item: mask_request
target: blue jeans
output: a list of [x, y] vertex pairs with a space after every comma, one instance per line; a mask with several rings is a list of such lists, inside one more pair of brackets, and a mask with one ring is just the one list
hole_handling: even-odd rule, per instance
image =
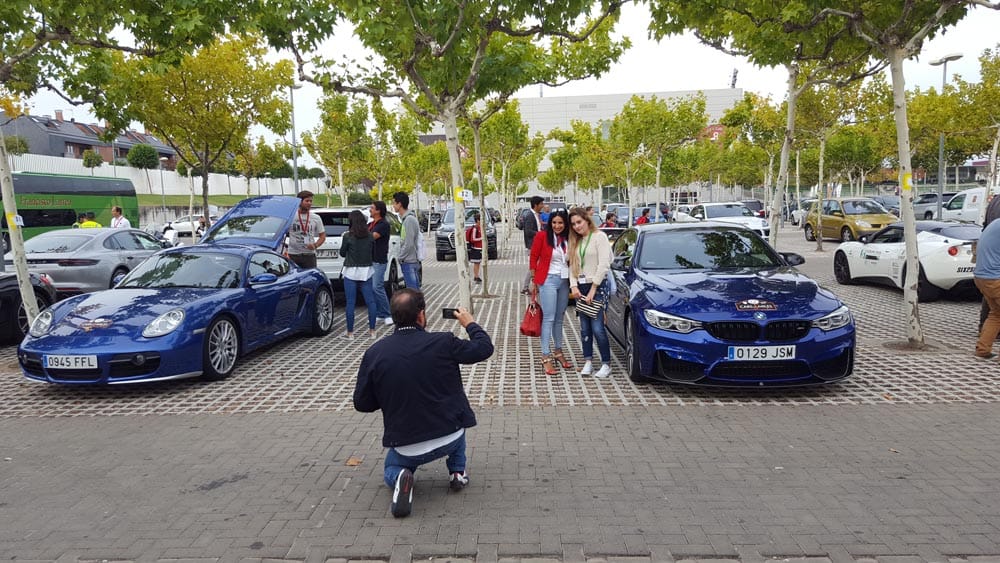
[[418, 262], [408, 263], [404, 262], [400, 264], [406, 287], [412, 289], [420, 291], [419, 273], [420, 263]]
[[377, 312], [376, 313], [376, 318], [386, 318], [391, 317], [389, 306], [388, 298], [386, 294], [384, 282], [385, 278], [385, 274], [388, 264], [384, 263], [373, 262], [373, 267], [372, 288], [375, 298]]
[[395, 487], [395, 483], [399, 473], [405, 468], [414, 473], [419, 466], [446, 456], [446, 464], [449, 473], [463, 473], [466, 468], [466, 447], [465, 432], [461, 436], [452, 442], [422, 455], [411, 457], [401, 455], [393, 448], [389, 448], [385, 458], [384, 471], [384, 482], [391, 488]]
[[[606, 329], [603, 311], [597, 318], [591, 318], [581, 313], [577, 313], [580, 324], [583, 358], [590, 361], [593, 357], [593, 342], [596, 338], [602, 363], [610, 364], [611, 358], [609, 338]], [[595, 295], [595, 299], [606, 299], [607, 292], [606, 281], [602, 283]], [[591, 284], [582, 284], [579, 288], [582, 295], [586, 295], [590, 290]]]
[[370, 280], [360, 282], [345, 277], [343, 280], [345, 292], [346, 303], [345, 307], [347, 331], [352, 333], [354, 328], [356, 300], [357, 298], [357, 291], [359, 288], [366, 302], [368, 312], [369, 328], [373, 330], [375, 327], [376, 313], [376, 306], [375, 297], [372, 288], [372, 284]]
[[569, 280], [556, 274], [548, 276], [539, 290], [540, 303], [542, 308], [543, 316], [541, 331], [541, 350], [543, 355], [550, 355], [550, 339], [554, 340], [554, 349], [561, 349], [563, 340], [563, 326], [564, 314], [568, 303], [569, 291]]

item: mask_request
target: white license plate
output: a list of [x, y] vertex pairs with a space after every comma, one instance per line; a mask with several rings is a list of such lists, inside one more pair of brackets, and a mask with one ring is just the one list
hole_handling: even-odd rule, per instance
[[339, 253], [335, 250], [326, 250], [320, 249], [316, 251], [316, 253], [318, 258], [331, 258], [337, 256]]
[[739, 361], [761, 361], [791, 359], [795, 359], [795, 345], [788, 345], [784, 346], [729, 346], [727, 359]]
[[55, 369], [78, 369], [82, 370], [89, 369], [98, 369], [98, 364], [96, 355], [44, 355], [44, 363], [46, 368]]

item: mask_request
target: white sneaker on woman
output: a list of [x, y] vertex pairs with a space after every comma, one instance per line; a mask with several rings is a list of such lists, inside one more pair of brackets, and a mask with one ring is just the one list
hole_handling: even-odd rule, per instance
[[602, 364], [601, 368], [595, 373], [593, 375], [598, 378], [604, 378], [608, 377], [611, 373], [611, 368], [609, 364]]
[[586, 360], [580, 372], [580, 375], [591, 375], [593, 369], [591, 360]]

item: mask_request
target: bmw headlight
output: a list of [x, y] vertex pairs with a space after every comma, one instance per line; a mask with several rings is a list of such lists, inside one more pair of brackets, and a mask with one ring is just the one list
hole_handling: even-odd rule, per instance
[[659, 329], [686, 334], [702, 328], [702, 323], [700, 322], [664, 313], [650, 309], [644, 310], [644, 316], [647, 322]]
[[817, 320], [813, 321], [813, 326], [824, 331], [831, 331], [846, 326], [852, 322], [852, 316], [847, 306], [841, 306], [833, 312]]
[[52, 325], [53, 315], [50, 310], [45, 310], [38, 314], [31, 324], [29, 330], [29, 334], [34, 337], [41, 337], [48, 333]]
[[872, 226], [869, 222], [861, 220], [857, 220], [859, 221], [856, 221], [857, 226], [863, 228], [867, 229], [872, 227]]
[[143, 336], [149, 338], [162, 336], [170, 333], [180, 326], [185, 316], [183, 310], [179, 309], [174, 309], [160, 315], [146, 326], [142, 333]]

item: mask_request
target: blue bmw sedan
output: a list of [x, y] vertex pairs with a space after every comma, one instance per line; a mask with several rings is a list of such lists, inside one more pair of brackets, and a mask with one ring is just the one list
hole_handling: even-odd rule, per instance
[[616, 287], [609, 300], [606, 320], [609, 333], [625, 348], [629, 378], [636, 382], [656, 380], [674, 383], [729, 387], [788, 386], [831, 383], [852, 374], [855, 349], [855, 325], [850, 311], [836, 296], [793, 268], [805, 260], [798, 254], [776, 252], [763, 238], [746, 228], [719, 223], [704, 222], [647, 225], [625, 231], [614, 243], [611, 271]]

